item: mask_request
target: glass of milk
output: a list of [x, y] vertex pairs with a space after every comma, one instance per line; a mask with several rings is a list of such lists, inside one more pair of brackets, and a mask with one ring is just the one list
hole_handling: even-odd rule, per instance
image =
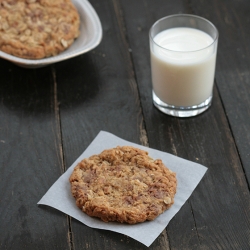
[[165, 17], [157, 21], [151, 28], [149, 33], [150, 41], [151, 68], [153, 91], [153, 103], [159, 110], [169, 115], [180, 117], [189, 117], [197, 115], [203, 112], [211, 106], [213, 90], [216, 60], [218, 37], [218, 31], [214, 25], [209, 21], [201, 17], [185, 14], [179, 14]]

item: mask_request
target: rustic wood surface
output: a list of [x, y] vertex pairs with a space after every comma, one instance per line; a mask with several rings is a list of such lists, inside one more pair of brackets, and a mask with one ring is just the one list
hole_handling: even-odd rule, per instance
[[[70, 250], [87, 249], [120, 249], [167, 249], [171, 250], [194, 249], [235, 249], [250, 250], [250, 197], [249, 193], [250, 171], [250, 37], [250, 2], [246, 0], [197, 1], [193, 0], [89, 0], [101, 20], [103, 31], [103, 39], [99, 46], [90, 52], [69, 60], [39, 69], [24, 69], [0, 58], [1, 79], [0, 84], [0, 249], [66, 249]], [[208, 171], [189, 199], [162, 233], [149, 248], [131, 238], [117, 233], [89, 228], [83, 224], [56, 210], [45, 206], [37, 206], [38, 201], [58, 178], [86, 148], [100, 130], [108, 131], [124, 139], [164, 151], [207, 166]], [[174, 118], [163, 114], [152, 106], [148, 33], [151, 26], [156, 20], [164, 16], [178, 13], [185, 13], [203, 16], [213, 22], [220, 32], [213, 103], [210, 109], [197, 117], [185, 119]]]

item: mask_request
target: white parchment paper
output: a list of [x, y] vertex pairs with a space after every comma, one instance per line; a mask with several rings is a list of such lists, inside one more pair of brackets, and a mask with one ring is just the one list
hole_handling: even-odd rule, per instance
[[[123, 140], [107, 132], [101, 131], [89, 146], [77, 160], [72, 165], [52, 186], [37, 204], [47, 205], [57, 209], [67, 214], [83, 223], [89, 227], [114, 231], [128, 236], [148, 246], [155, 240], [168, 224], [173, 217], [180, 209], [190, 196], [204, 175], [207, 170], [207, 168], [201, 165], [175, 156], [170, 154], [149, 148]], [[161, 159], [167, 167], [176, 173], [178, 183], [177, 188], [177, 192], [175, 197], [175, 201], [172, 207], [159, 216], [153, 221], [149, 221], [133, 225], [122, 224], [118, 223], [105, 223], [98, 219], [90, 217], [82, 212], [75, 204], [75, 200], [72, 195], [69, 179], [75, 165], [83, 159], [95, 154], [100, 154], [103, 150], [119, 146], [124, 146], [127, 145], [134, 146], [148, 151], [150, 156], [155, 159]]]

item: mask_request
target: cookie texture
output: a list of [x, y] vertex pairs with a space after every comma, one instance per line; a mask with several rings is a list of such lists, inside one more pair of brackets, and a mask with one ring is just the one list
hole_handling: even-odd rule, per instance
[[97, 217], [105, 222], [114, 221], [125, 223], [133, 224], [149, 220], [153, 220], [159, 215], [169, 208], [174, 202], [174, 198], [176, 191], [177, 183], [176, 174], [167, 168], [160, 159], [154, 160], [149, 157], [147, 152], [130, 146], [118, 147], [106, 150], [98, 155], [94, 155], [81, 161], [75, 168], [70, 178], [71, 187], [71, 191], [76, 201], [77, 206], [84, 212], [90, 216]]
[[79, 15], [76, 9], [73, 5], [70, 0], [0, 0], [0, 50], [15, 56], [28, 59], [39, 59], [56, 55], [69, 47], [79, 35], [80, 19]]

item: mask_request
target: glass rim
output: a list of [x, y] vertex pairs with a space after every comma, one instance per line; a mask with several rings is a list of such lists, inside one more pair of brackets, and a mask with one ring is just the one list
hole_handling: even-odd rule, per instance
[[[169, 15], [161, 18], [156, 21], [151, 27], [149, 31], [149, 35], [150, 39], [154, 44], [162, 49], [172, 52], [179, 53], [183, 53], [198, 52], [207, 49], [215, 44], [218, 40], [219, 34], [218, 30], [214, 24], [210, 21], [207, 19], [196, 15], [188, 14], [176, 14], [172, 15]], [[186, 51], [181, 51], [168, 49], [164, 47], [163, 47], [154, 41], [154, 37], [152, 35], [152, 31], [154, 27], [162, 21], [169, 18], [173, 18], [174, 17], [192, 17], [203, 20], [212, 26], [216, 33], [216, 34], [215, 38], [211, 38], [213, 39], [213, 42], [207, 46], [201, 49]], [[188, 27], [186, 28], [190, 28], [192, 27]], [[180, 25], [179, 27], [181, 27]]]

